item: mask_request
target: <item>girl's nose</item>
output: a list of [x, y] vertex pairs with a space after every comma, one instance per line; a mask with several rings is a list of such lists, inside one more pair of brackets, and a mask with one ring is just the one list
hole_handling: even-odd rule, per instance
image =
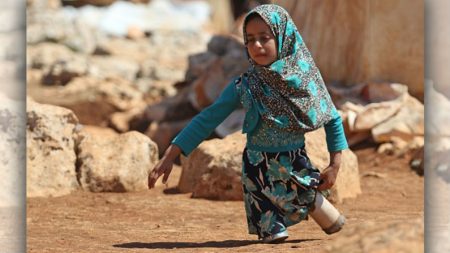
[[260, 41], [258, 40], [256, 40], [254, 44], [255, 47], [260, 48], [262, 47], [262, 45]]

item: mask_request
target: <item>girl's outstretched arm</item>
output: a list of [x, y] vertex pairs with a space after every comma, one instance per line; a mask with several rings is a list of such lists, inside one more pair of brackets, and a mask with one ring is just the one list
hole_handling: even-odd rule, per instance
[[341, 116], [336, 112], [335, 117], [329, 122], [325, 126], [326, 138], [328, 149], [330, 156], [330, 162], [327, 168], [324, 169], [321, 173], [320, 179], [323, 182], [319, 185], [318, 190], [325, 190], [331, 188], [335, 184], [341, 163], [342, 150], [349, 148], [345, 136]]
[[235, 82], [235, 78], [224, 89], [219, 97], [215, 102], [193, 118], [191, 122], [174, 138], [161, 159], [148, 176], [148, 188], [153, 188], [156, 182], [161, 175], [164, 174], [163, 183], [166, 182], [171, 172], [175, 158], [179, 156], [181, 153], [186, 156], [201, 143], [204, 139], [208, 137], [221, 122], [232, 112], [236, 109], [240, 102], [239, 97], [236, 91]]

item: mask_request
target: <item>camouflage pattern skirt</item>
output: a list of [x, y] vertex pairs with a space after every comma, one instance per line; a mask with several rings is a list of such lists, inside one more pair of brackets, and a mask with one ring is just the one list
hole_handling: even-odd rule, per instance
[[308, 214], [308, 208], [313, 204], [316, 190], [319, 183], [320, 171], [312, 166], [304, 148], [295, 150], [275, 153], [255, 151], [244, 149], [243, 157], [242, 182], [243, 186], [245, 207], [249, 232], [251, 234], [257, 234], [259, 238], [265, 237], [269, 235], [284, 231], [287, 227], [298, 223], [302, 220], [306, 219]]

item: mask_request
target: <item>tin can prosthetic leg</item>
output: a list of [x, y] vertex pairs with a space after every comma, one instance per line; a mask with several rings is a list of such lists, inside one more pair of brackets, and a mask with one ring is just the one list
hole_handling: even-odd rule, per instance
[[340, 231], [345, 223], [345, 218], [321, 193], [317, 191], [316, 193], [314, 205], [309, 209], [309, 214], [322, 229], [325, 233], [330, 234], [336, 233], [336, 232]]

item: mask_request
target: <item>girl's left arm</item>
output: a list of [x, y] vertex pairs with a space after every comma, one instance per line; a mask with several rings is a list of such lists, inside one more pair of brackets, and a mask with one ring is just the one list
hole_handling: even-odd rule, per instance
[[331, 188], [335, 183], [337, 176], [341, 163], [342, 150], [347, 149], [348, 145], [345, 136], [341, 118], [336, 111], [336, 117], [326, 124], [325, 127], [327, 145], [330, 156], [330, 162], [327, 168], [324, 169], [321, 174], [321, 180], [322, 182], [318, 188], [318, 190], [325, 190]]

